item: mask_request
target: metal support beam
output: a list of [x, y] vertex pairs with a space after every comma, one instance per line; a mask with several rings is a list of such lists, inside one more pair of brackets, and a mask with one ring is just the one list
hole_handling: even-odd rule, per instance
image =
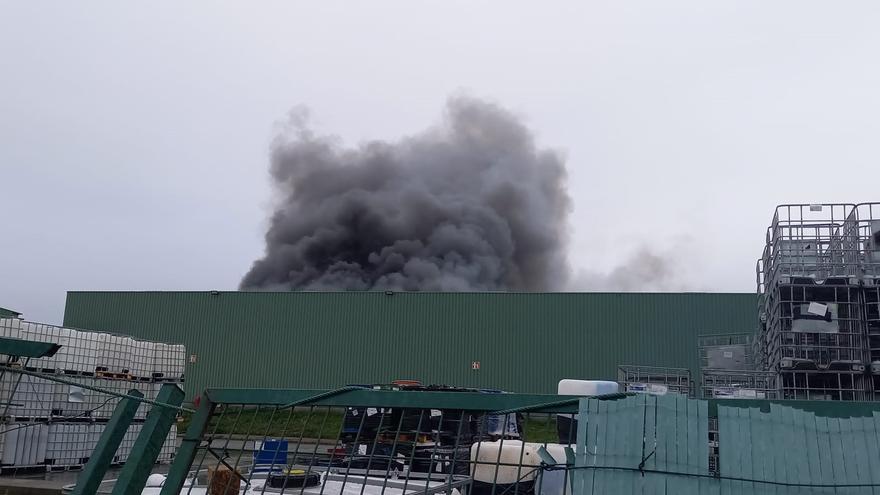
[[208, 425], [216, 405], [207, 395], [203, 393], [199, 407], [193, 416], [190, 425], [185, 434], [180, 447], [171, 465], [160, 495], [178, 495], [181, 491], [189, 473], [190, 468], [196, 455], [199, 445]]
[[[145, 485], [177, 414], [177, 410], [169, 407], [154, 406], [150, 411], [146, 419], [142, 430], [135, 441], [132, 451], [113, 488], [112, 495], [137, 495], [141, 494]], [[182, 403], [184, 396], [183, 390], [175, 384], [163, 384], [155, 401], [173, 406], [178, 406]]]
[[34, 358], [51, 357], [62, 347], [58, 344], [50, 343], [26, 340], [14, 338], [0, 337], [0, 354], [4, 354], [14, 356]]
[[143, 394], [134, 388], [127, 393], [133, 398], [122, 399], [118, 404], [106, 426], [88, 462], [78, 479], [72, 495], [91, 495], [96, 493], [103, 478], [111, 464], [118, 448], [140, 404], [139, 399], [143, 399]]

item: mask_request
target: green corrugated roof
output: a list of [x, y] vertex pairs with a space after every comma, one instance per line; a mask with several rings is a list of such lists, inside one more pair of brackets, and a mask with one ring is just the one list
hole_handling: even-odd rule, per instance
[[0, 307], [0, 318], [17, 318], [22, 314], [18, 312], [13, 310], [11, 310], [6, 308]]
[[13, 338], [0, 337], [0, 354], [4, 354], [10, 356], [15, 356], [27, 358], [36, 358], [53, 356], [62, 346], [52, 343], [42, 342]]
[[[528, 393], [555, 393], [559, 378], [616, 379], [616, 367], [623, 364], [689, 367], [698, 376], [697, 335], [753, 331], [755, 324], [755, 296], [751, 294], [689, 293], [434, 293], [330, 292], [68, 292], [64, 318], [65, 326], [125, 333], [144, 339], [185, 343], [198, 362], [187, 365], [187, 394], [210, 386], [330, 388], [345, 384], [383, 382], [399, 378], [414, 378], [428, 383], [497, 388]], [[480, 362], [480, 370], [473, 370], [472, 362]]]

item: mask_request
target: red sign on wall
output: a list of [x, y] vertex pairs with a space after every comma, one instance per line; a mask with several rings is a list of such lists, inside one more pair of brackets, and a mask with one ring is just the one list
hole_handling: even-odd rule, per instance
[[473, 361], [472, 364], [472, 370], [479, 370], [480, 368], [480, 362], [478, 361]]

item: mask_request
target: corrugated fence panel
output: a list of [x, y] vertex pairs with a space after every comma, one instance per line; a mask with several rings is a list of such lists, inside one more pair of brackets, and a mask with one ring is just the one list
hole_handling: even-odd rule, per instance
[[583, 494], [662, 494], [707, 493], [713, 480], [705, 479], [708, 472], [707, 416], [708, 408], [705, 401], [696, 401], [673, 395], [661, 397], [643, 395], [614, 401], [584, 400], [588, 425], [585, 445], [579, 447], [585, 455], [578, 457], [575, 473], [575, 487], [580, 487]]
[[[769, 414], [756, 408], [718, 407], [721, 480], [721, 493], [776, 494], [871, 494], [880, 491], [875, 485], [880, 483], [880, 447], [877, 416], [827, 417], [772, 403]], [[786, 486], [793, 483], [801, 486]]]
[[617, 365], [632, 364], [690, 368], [698, 381], [697, 335], [752, 331], [755, 325], [755, 295], [746, 294], [670, 293], [413, 293], [352, 292], [332, 293], [296, 292], [68, 292], [64, 321], [65, 326], [124, 333], [140, 338], [184, 343], [197, 362], [187, 365], [187, 396], [208, 386], [332, 388], [343, 384], [382, 382], [404, 378], [451, 385], [498, 388], [519, 392], [554, 393], [561, 378], [616, 379]]
[[669, 395], [664, 397], [640, 396], [613, 401], [581, 400], [580, 420], [587, 423], [579, 435], [573, 485], [578, 493], [589, 494], [771, 494], [832, 494], [855, 495], [878, 493], [880, 480], [880, 417], [879, 413], [825, 416], [778, 404], [769, 404], [770, 408], [718, 406], [720, 477], [709, 474], [707, 440], [708, 409], [707, 402]]

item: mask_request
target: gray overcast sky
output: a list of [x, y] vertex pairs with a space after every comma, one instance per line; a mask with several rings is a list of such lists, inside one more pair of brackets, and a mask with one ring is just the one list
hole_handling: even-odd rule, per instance
[[348, 144], [412, 134], [436, 122], [448, 96], [461, 92], [500, 103], [522, 117], [544, 145], [566, 153], [573, 204], [570, 262], [578, 273], [607, 272], [646, 245], [662, 255], [679, 275], [659, 289], [754, 291], [754, 268], [775, 203], [878, 200], [880, 128], [880, 4], [873, 2], [738, 1], [734, 2], [451, 2], [437, 2], [43, 2], [0, 2], [0, 207], [3, 229], [0, 258], [0, 306], [18, 309], [31, 319], [60, 323], [66, 290], [233, 289], [261, 250], [272, 197], [267, 175], [268, 147], [279, 122], [295, 104], [311, 108], [318, 130], [338, 135]]

